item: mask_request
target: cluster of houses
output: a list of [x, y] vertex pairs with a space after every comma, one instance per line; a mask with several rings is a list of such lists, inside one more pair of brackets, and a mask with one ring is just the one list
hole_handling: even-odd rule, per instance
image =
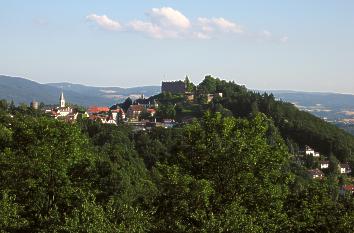
[[[144, 95], [134, 101], [132, 105], [125, 111], [116, 105], [110, 108], [105, 106], [90, 106], [85, 113], [79, 112], [76, 109], [66, 105], [64, 94], [62, 91], [59, 100], [59, 106], [58, 106], [45, 110], [45, 112], [55, 119], [59, 119], [68, 122], [73, 122], [77, 121], [78, 117], [86, 118], [106, 124], [118, 125], [120, 123], [130, 124], [137, 129], [143, 130], [150, 127], [155, 127], [159, 126], [168, 128], [173, 126], [177, 123], [170, 119], [165, 119], [160, 122], [156, 122], [156, 115], [158, 107], [158, 103], [154, 100], [149, 99], [144, 97]], [[184, 94], [187, 101], [193, 102], [195, 98], [194, 93], [188, 92], [187, 91], [186, 83], [182, 81], [170, 81], [168, 82], [162, 82], [161, 92], [163, 93]], [[223, 93], [217, 93], [213, 94], [208, 94], [204, 96], [207, 102], [211, 102], [216, 96], [222, 97]], [[38, 109], [38, 103], [34, 101], [31, 104], [32, 107]]]
[[[155, 127], [159, 126], [164, 127], [168, 126], [165, 124], [156, 122], [156, 116], [158, 105], [155, 101], [148, 100], [142, 95], [140, 98], [135, 100], [132, 105], [130, 105], [126, 112], [121, 108], [117, 106], [111, 107], [113, 108], [92, 106], [93, 107], [88, 108], [88, 114], [90, 119], [95, 121], [99, 121], [104, 124], [112, 124], [117, 125], [120, 123], [128, 124], [137, 130], [144, 130], [151, 127]], [[142, 119], [143, 114], [145, 118], [149, 118], [150, 120], [146, 119]], [[153, 122], [150, 121], [154, 118]]]
[[[157, 102], [147, 99], [143, 95], [138, 99], [135, 100], [132, 105], [130, 105], [126, 112], [121, 108], [116, 105], [110, 108], [106, 106], [93, 106], [89, 107], [85, 113], [80, 113], [72, 107], [66, 105], [65, 97], [63, 92], [62, 92], [59, 99], [59, 106], [45, 110], [45, 112], [55, 119], [62, 120], [68, 122], [75, 122], [80, 114], [84, 118], [89, 118], [90, 120], [97, 121], [103, 124], [108, 124], [117, 125], [120, 123], [128, 124], [132, 126], [135, 130], [144, 130], [148, 128], [155, 127], [164, 127], [166, 128], [173, 127], [175, 124], [174, 120], [166, 119], [161, 122], [156, 122], [156, 115], [158, 106]], [[143, 112], [146, 118], [154, 119], [153, 121], [149, 120], [145, 120], [141, 119]]]
[[[321, 179], [325, 177], [323, 170], [328, 169], [330, 165], [330, 162], [327, 160], [320, 160], [319, 163], [319, 168], [313, 169], [311, 169], [307, 171], [309, 176], [313, 179]], [[339, 163], [338, 166], [338, 172], [341, 174], [349, 174], [351, 173], [351, 169], [348, 163]], [[312, 157], [320, 159], [321, 157], [320, 153], [315, 151], [315, 150], [308, 146], [305, 146], [305, 156], [312, 156]]]
[[[307, 170], [307, 172], [308, 176], [312, 179], [317, 179], [322, 180], [325, 176], [324, 170], [325, 172], [325, 170], [330, 168], [330, 161], [321, 159], [322, 157], [319, 152], [316, 152], [315, 150], [308, 146], [305, 147], [304, 155], [307, 156], [311, 156], [315, 158], [319, 159], [319, 168], [311, 169]], [[345, 195], [349, 194], [350, 195], [354, 195], [354, 185], [352, 184], [345, 184], [340, 187], [339, 192], [340, 195]], [[342, 175], [348, 174], [352, 173], [350, 165], [347, 163], [339, 163], [338, 166], [338, 173]]]
[[[50, 114], [52, 118], [63, 120], [67, 122], [74, 122], [77, 120], [79, 113], [78, 111], [77, 111], [73, 108], [69, 106], [66, 106], [66, 102], [64, 97], [64, 93], [62, 92], [59, 99], [59, 106], [49, 109], [45, 110], [45, 113]], [[33, 107], [38, 105], [34, 100], [31, 104], [31, 105], [34, 109], [36, 107]]]

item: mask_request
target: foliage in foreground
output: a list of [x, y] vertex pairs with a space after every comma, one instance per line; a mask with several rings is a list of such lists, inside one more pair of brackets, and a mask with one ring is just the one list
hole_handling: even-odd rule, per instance
[[76, 125], [66, 124], [46, 117], [17, 114], [12, 117], [6, 112], [0, 112], [0, 232], [190, 232], [353, 232], [354, 204], [352, 196], [339, 196], [336, 180], [328, 178], [322, 181], [313, 181], [294, 173], [287, 147], [272, 121], [263, 114], [256, 114], [248, 119], [239, 119], [208, 113], [199, 121], [177, 129], [156, 129], [150, 132], [133, 133], [129, 128], [102, 125], [89, 121], [83, 121]]

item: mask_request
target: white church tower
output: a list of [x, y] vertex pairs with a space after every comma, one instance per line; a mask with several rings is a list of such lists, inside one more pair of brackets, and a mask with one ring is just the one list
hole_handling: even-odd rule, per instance
[[63, 92], [62, 91], [60, 98], [60, 106], [61, 108], [65, 108], [65, 100]]

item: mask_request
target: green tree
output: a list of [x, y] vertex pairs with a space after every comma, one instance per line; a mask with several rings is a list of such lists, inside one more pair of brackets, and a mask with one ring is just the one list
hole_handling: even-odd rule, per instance
[[14, 195], [10, 195], [8, 191], [2, 191], [0, 198], [0, 231], [1, 233], [10, 232], [14, 232], [18, 230], [27, 226], [28, 225], [28, 221], [26, 219], [22, 218], [21, 214], [23, 213], [23, 207], [16, 203], [16, 198]]
[[191, 82], [190, 81], [188, 76], [186, 76], [184, 82], [186, 86], [186, 91], [189, 92], [193, 92], [195, 88], [195, 85]]
[[119, 104], [119, 108], [120, 106], [126, 113], [128, 109], [133, 103], [133, 102], [132, 100], [129, 96], [123, 103]]
[[8, 102], [4, 99], [0, 100], [0, 110], [5, 111], [7, 110], [9, 106]]
[[23, 206], [27, 213], [24, 216], [29, 223], [28, 230], [34, 231], [44, 228], [49, 227], [53, 224], [57, 224], [58, 219], [52, 219], [51, 216], [57, 209], [59, 213], [64, 213], [72, 206], [79, 204], [80, 196], [78, 196], [78, 190], [86, 190], [90, 182], [87, 173], [75, 172], [75, 168], [82, 167], [78, 165], [83, 163], [86, 171], [93, 167], [93, 159], [92, 154], [87, 151], [87, 141], [76, 127], [52, 119], [44, 118], [34, 118], [26, 116], [24, 117], [15, 117], [11, 123], [11, 137], [8, 141], [6, 148], [0, 152], [0, 165], [2, 168], [0, 172], [0, 189], [10, 189], [16, 197], [16, 201], [19, 205]]
[[287, 216], [282, 211], [284, 201], [287, 195], [287, 185], [292, 177], [283, 171], [288, 162], [287, 148], [271, 121], [261, 114], [256, 115], [251, 121], [231, 118], [222, 118], [220, 114], [213, 115], [208, 112], [201, 122], [186, 126], [185, 131], [185, 137], [179, 151], [175, 152], [177, 156], [175, 162], [197, 179], [205, 179], [212, 183], [216, 194], [214, 208], [224, 210], [224, 206], [228, 206], [235, 202], [247, 210], [249, 215], [256, 220], [253, 225], [261, 227], [266, 232], [279, 232], [287, 221]]
[[156, 212], [154, 216], [155, 220], [154, 228], [155, 228], [154, 232], [205, 232], [205, 227], [208, 222], [209, 212], [211, 205], [210, 201], [214, 192], [211, 183], [206, 180], [198, 180], [189, 175], [183, 174], [177, 166], [158, 165], [158, 170], [156, 178], [160, 188], [159, 194], [155, 200]]

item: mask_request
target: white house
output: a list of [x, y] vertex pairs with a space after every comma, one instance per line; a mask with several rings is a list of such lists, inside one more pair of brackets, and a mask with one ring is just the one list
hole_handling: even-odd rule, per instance
[[351, 169], [349, 165], [350, 164], [339, 164], [339, 169], [341, 174], [347, 174], [351, 173]]
[[305, 153], [306, 155], [310, 155], [315, 156], [315, 152], [314, 149], [310, 148], [312, 147], [306, 146], [305, 149]]
[[126, 117], [124, 112], [123, 109], [119, 108], [118, 109], [112, 110], [111, 109], [112, 118], [117, 121], [118, 117], [121, 117], [121, 120], [124, 120], [125, 118]]
[[321, 161], [320, 164], [320, 168], [323, 169], [328, 169], [329, 167], [329, 161]]

